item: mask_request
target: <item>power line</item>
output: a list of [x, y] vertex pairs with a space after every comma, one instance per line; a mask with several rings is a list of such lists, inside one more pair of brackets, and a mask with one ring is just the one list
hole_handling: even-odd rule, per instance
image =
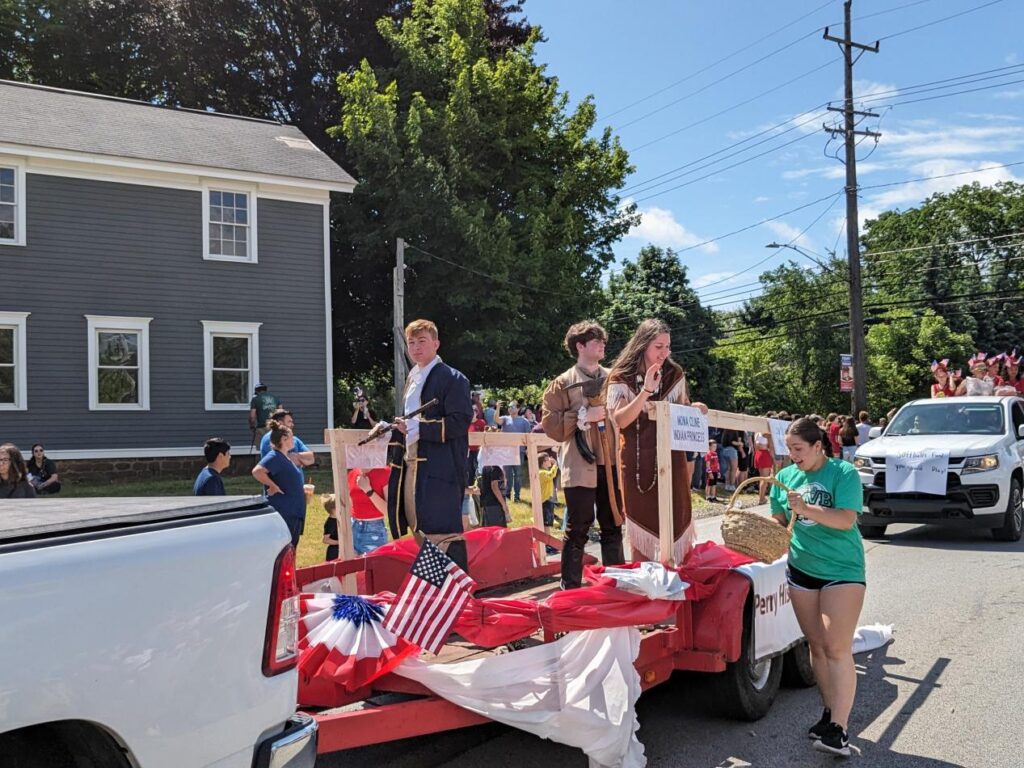
[[893, 33], [879, 39], [881, 40], [888, 40], [930, 27], [980, 10], [1004, 2], [1004, 0], [990, 0], [990, 2], [964, 10], [954, 14], [903, 30]]
[[448, 260], [411, 243], [405, 242], [406, 247], [411, 248], [431, 258], [470, 273], [486, 278], [491, 281], [500, 283], [533, 292], [556, 296], [564, 298], [564, 294], [559, 292], [534, 287], [526, 286], [520, 282], [511, 281], [477, 269]]
[[833, 58], [785, 82], [760, 92], [756, 95], [734, 104], [711, 115], [683, 126], [630, 149], [631, 153], [644, 149], [665, 139], [691, 129], [766, 96], [824, 69], [834, 63], [837, 59]]
[[858, 192], [866, 190], [883, 188], [927, 181], [981, 173], [987, 171], [1013, 167], [1024, 165], [1024, 161], [1016, 161], [1009, 163], [989, 166], [982, 168], [973, 170], [915, 178], [894, 182], [863, 186], [858, 188]]
[[[794, 20], [721, 58], [682, 78], [616, 110], [601, 118], [601, 122], [606, 122], [612, 117], [649, 100], [677, 86], [690, 80], [739, 55], [782, 32], [832, 4], [832, 0], [827, 0], [818, 7]], [[793, 44], [788, 44], [768, 55], [769, 57], [788, 49]], [[799, 42], [818, 32], [820, 28], [809, 33], [795, 42]], [[765, 57], [758, 61], [763, 61]]]
[[[637, 203], [674, 191], [678, 190], [715, 176], [721, 173], [748, 163], [815, 136], [815, 134], [807, 133], [764, 151], [738, 161], [729, 165], [714, 170], [709, 173], [660, 191], [649, 194], [635, 199]], [[672, 179], [659, 183], [654, 187], [671, 182], [688, 174], [718, 164], [714, 162], [699, 169], [685, 173]], [[649, 192], [652, 187], [644, 192]]]

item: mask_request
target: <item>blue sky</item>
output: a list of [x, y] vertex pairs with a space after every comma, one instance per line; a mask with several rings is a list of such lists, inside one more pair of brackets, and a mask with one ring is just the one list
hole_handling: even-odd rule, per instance
[[[839, 47], [822, 39], [821, 27], [835, 23], [832, 33], [842, 36], [842, 0], [728, 0], [718, 3], [675, 0], [527, 0], [524, 9], [531, 23], [540, 25], [548, 41], [539, 46], [538, 58], [575, 101], [591, 93], [596, 101], [600, 126], [612, 125], [636, 168], [622, 195], [638, 203], [644, 221], [615, 248], [618, 259], [633, 257], [647, 242], [680, 250], [694, 285], [711, 304], [741, 291], [763, 271], [791, 259], [812, 265], [792, 251], [765, 249], [767, 242], [792, 243], [821, 255], [834, 248], [845, 254], [843, 195], [816, 202], [843, 190], [845, 167], [825, 152], [842, 153], [840, 141], [830, 141], [820, 126], [837, 118], [822, 109], [826, 101], [841, 105], [843, 68]], [[880, 53], [865, 53], [855, 68], [855, 97], [882, 115], [860, 126], [883, 132], [876, 147], [869, 138], [858, 150], [859, 183], [863, 187], [983, 169], [979, 173], [861, 190], [861, 221], [885, 210], [914, 207], [930, 194], [971, 182], [1024, 181], [1024, 166], [995, 168], [1024, 158], [1024, 2], [1013, 0], [853, 0], [854, 40], [869, 44], [882, 37]], [[702, 243], [802, 206], [806, 207], [736, 235]], [[911, 92], [901, 89], [970, 75], [975, 76]], [[932, 23], [965, 10], [958, 18]]]

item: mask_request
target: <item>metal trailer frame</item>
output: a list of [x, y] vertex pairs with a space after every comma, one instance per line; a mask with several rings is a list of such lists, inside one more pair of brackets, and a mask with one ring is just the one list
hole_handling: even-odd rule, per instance
[[[319, 724], [318, 753], [327, 753], [486, 723], [491, 720], [440, 698], [418, 683], [391, 673], [356, 691], [332, 709], [308, 711]], [[671, 624], [645, 628], [636, 663], [643, 691], [667, 681], [675, 670], [719, 673], [741, 657], [744, 612], [751, 584], [741, 573], [728, 573], [710, 598], [698, 601], [681, 601]], [[360, 430], [327, 429], [324, 438], [331, 447], [341, 559], [298, 570], [300, 585], [337, 576], [346, 593], [370, 594], [398, 590], [408, 570], [404, 565], [371, 556], [355, 557], [352, 549], [345, 447], [356, 443], [366, 435]], [[500, 548], [487, 561], [474, 565], [473, 577], [481, 590], [557, 575], [560, 565], [548, 562], [545, 544], [561, 547], [561, 541], [544, 533], [540, 498], [531, 497], [534, 527], [509, 530]], [[672, 526], [671, 405], [661, 401], [653, 406], [658, 432], [659, 503], [661, 512], [661, 560], [671, 565]], [[526, 446], [531, 487], [538, 486], [538, 449], [560, 445], [543, 434], [470, 433], [471, 446]], [[709, 424], [717, 427], [762, 431], [771, 436], [767, 419], [713, 410], [708, 413]], [[545, 632], [544, 643], [555, 638]]]

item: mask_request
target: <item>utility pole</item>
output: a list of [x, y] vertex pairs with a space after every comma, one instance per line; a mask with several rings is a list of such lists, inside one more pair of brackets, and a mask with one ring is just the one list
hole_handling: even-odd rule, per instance
[[394, 391], [395, 415], [400, 416], [404, 414], [404, 395], [403, 390], [408, 371], [405, 352], [404, 319], [404, 299], [405, 271], [404, 258], [405, 242], [401, 237], [396, 240], [396, 265], [393, 272], [393, 313], [394, 369]]
[[[825, 28], [824, 39], [838, 44], [843, 51], [844, 61], [844, 102], [843, 109], [828, 107], [830, 111], [843, 112], [845, 126], [841, 129], [823, 126], [825, 130], [833, 135], [842, 134], [845, 140], [847, 253], [850, 284], [849, 296], [850, 338], [854, 377], [854, 389], [852, 395], [853, 415], [867, 408], [865, 340], [863, 317], [861, 272], [859, 248], [858, 186], [856, 167], [856, 140], [858, 136], [880, 137], [881, 133], [856, 129], [856, 117], [878, 117], [874, 112], [859, 112], [854, 109], [853, 83], [853, 65], [866, 50], [877, 54], [879, 47], [879, 41], [870, 46], [852, 41], [851, 22], [851, 12], [852, 0], [844, 0], [844, 35], [841, 39], [829, 34], [829, 27]], [[860, 51], [854, 59], [854, 48]]]

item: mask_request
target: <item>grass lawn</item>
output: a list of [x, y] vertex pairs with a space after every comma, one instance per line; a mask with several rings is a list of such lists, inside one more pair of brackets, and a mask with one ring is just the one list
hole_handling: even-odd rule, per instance
[[[148, 496], [191, 496], [193, 480], [171, 480], [122, 481], [109, 483], [80, 483], [66, 484], [61, 497]], [[326, 547], [322, 540], [323, 525], [326, 519], [326, 511], [320, 501], [319, 494], [332, 489], [332, 477], [329, 471], [314, 471], [306, 474], [306, 482], [316, 484], [316, 493], [307, 506], [307, 515], [305, 529], [297, 551], [297, 563], [301, 567], [323, 562]], [[262, 487], [249, 476], [224, 477], [225, 489], [229, 495], [255, 495], [260, 493]], [[529, 487], [523, 486], [523, 503], [510, 503], [513, 527], [532, 525], [532, 511], [529, 503], [524, 500], [529, 498]], [[692, 494], [694, 515], [699, 515], [715, 509], [722, 510], [722, 505], [708, 505], [699, 494]], [[559, 519], [564, 513], [564, 506], [556, 509], [556, 515]]]

